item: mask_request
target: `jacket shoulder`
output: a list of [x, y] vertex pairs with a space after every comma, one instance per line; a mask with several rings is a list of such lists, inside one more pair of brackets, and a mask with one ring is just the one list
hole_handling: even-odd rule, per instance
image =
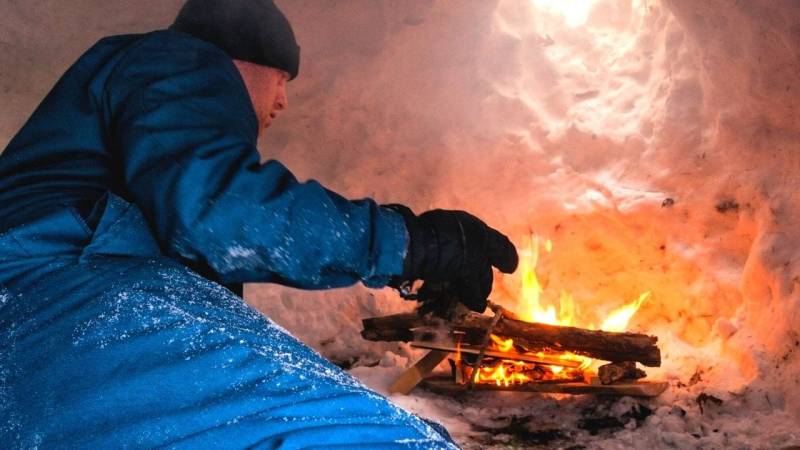
[[126, 61], [134, 61], [138, 64], [145, 62], [157, 64], [205, 63], [209, 65], [218, 65], [224, 67], [226, 63], [231, 64], [231, 58], [219, 47], [186, 34], [170, 30], [160, 30], [141, 35], [134, 35], [112, 36], [100, 41], [98, 45], [102, 44], [106, 39], [110, 43], [115, 43], [132, 38], [127, 53]]
[[[127, 103], [131, 101], [139, 104], [163, 102], [167, 98], [195, 93], [205, 88], [234, 93], [235, 98], [246, 94], [246, 89], [231, 58], [220, 48], [186, 34], [170, 30], [160, 30], [140, 36], [122, 52], [110, 75], [106, 84], [106, 91], [115, 105], [119, 101]], [[248, 103], [237, 98], [237, 102]]]

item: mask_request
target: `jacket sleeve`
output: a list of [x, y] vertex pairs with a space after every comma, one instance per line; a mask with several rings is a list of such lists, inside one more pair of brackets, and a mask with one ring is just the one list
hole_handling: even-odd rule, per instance
[[224, 283], [272, 281], [307, 289], [345, 286], [361, 281], [369, 287], [385, 286], [391, 276], [401, 272], [408, 239], [402, 217], [368, 199], [351, 202], [312, 181], [301, 183], [277, 160], [261, 164], [256, 146], [257, 121], [244, 84], [230, 59], [215, 48], [176, 49], [164, 44], [140, 47], [119, 64], [105, 86], [109, 111], [110, 137], [128, 197], [142, 209], [164, 251], [192, 266], [211, 270]]

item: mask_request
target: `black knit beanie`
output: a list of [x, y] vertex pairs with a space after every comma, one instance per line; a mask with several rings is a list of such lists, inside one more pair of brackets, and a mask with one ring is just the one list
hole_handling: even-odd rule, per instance
[[283, 14], [271, 0], [188, 0], [179, 13], [170, 29], [188, 34], [220, 47], [232, 58], [283, 70], [289, 73], [292, 80], [297, 76], [299, 68], [299, 49], [291, 26]]

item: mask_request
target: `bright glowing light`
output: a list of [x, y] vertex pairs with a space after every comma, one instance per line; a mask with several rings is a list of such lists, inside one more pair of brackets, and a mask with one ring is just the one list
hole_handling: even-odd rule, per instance
[[575, 303], [571, 294], [567, 292], [562, 290], [561, 293], [559, 303], [560, 304], [559, 319], [560, 324], [569, 325], [574, 324], [576, 318]]
[[503, 339], [496, 335], [492, 334], [491, 333], [490, 337], [497, 346], [497, 350], [498, 349], [503, 352], [510, 352], [513, 348], [513, 339]]
[[[548, 301], [543, 298], [544, 290], [536, 271], [540, 254], [540, 247], [544, 248], [547, 253], [552, 252], [553, 246], [552, 241], [542, 239], [537, 236], [532, 236], [528, 247], [520, 252], [520, 258], [521, 288], [519, 300], [519, 313], [524, 321], [566, 326], [583, 325], [578, 322], [576, 302], [569, 292], [562, 290], [556, 306], [552, 298]], [[606, 331], [624, 331], [628, 323], [644, 302], [650, 297], [650, 292], [644, 292], [636, 300], [617, 309], [608, 314], [599, 329]], [[592, 324], [588, 329], [595, 329]]]
[[521, 252], [520, 265], [520, 272], [522, 276], [522, 286], [520, 300], [520, 315], [526, 321], [557, 325], [572, 325], [575, 318], [575, 303], [572, 297], [568, 292], [562, 291], [560, 297], [558, 310], [554, 304], [543, 304], [542, 299], [543, 288], [536, 273], [536, 269], [539, 259], [540, 245], [548, 253], [552, 252], [553, 246], [552, 241], [548, 239], [541, 243], [538, 235], [531, 238], [530, 246]]
[[[521, 289], [519, 298], [518, 313], [523, 320], [554, 325], [571, 326], [579, 325], [578, 309], [572, 295], [565, 290], [561, 291], [557, 301], [552, 295], [547, 299], [543, 298], [547, 283], [542, 284], [536, 272], [540, 259], [542, 249], [549, 255], [553, 250], [553, 244], [551, 240], [532, 235], [526, 248], [520, 250], [520, 263]], [[595, 362], [589, 357], [550, 349], [544, 351], [523, 353], [551, 361], [545, 365], [550, 368], [546, 370], [539, 368], [542, 363], [531, 364], [505, 359], [496, 362], [491, 366], [484, 366], [474, 374], [476, 383], [490, 383], [502, 386], [525, 383], [534, 380], [571, 379], [582, 378]], [[600, 328], [606, 331], [624, 331], [629, 321], [641, 306], [650, 297], [650, 292], [645, 292], [632, 302], [609, 313]], [[511, 354], [518, 352], [512, 340], [491, 334], [492, 349]], [[558, 360], [580, 363], [579, 368], [570, 363], [569, 367], [557, 365]], [[456, 359], [460, 366], [460, 345], [457, 349]]]
[[503, 360], [503, 362], [494, 367], [483, 367], [477, 372], [476, 383], [493, 383], [499, 386], [506, 386], [517, 384], [523, 384], [532, 380], [530, 377], [521, 372], [527, 365], [521, 362], [508, 360]]
[[534, 5], [539, 9], [563, 16], [567, 25], [573, 27], [583, 25], [587, 20], [596, 0], [531, 0]]
[[644, 301], [650, 296], [650, 292], [645, 292], [640, 295], [638, 299], [615, 310], [610, 313], [601, 326], [600, 329], [605, 331], [620, 332], [625, 331], [626, 328], [629, 321], [638, 310]]

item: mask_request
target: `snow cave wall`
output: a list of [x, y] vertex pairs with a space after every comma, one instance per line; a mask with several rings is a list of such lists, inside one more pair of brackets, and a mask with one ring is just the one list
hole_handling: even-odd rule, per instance
[[[411, 0], [400, 2], [365, 0], [278, 0], [294, 26], [303, 52], [299, 79], [290, 83], [289, 108], [259, 143], [263, 157], [281, 159], [301, 178], [313, 178], [351, 198], [370, 196], [381, 202], [404, 202], [419, 212], [434, 207], [465, 209], [479, 215], [523, 246], [532, 232], [553, 239], [554, 251], [539, 269], [550, 288], [572, 292], [587, 323], [647, 290], [653, 294], [629, 327], [659, 335], [664, 355], [663, 376], [685, 379], [697, 372], [727, 389], [763, 392], [781, 407], [800, 412], [797, 382], [800, 371], [800, 297], [796, 289], [800, 279], [798, 114], [800, 59], [800, 5], [793, 1], [584, 0]], [[0, 3], [0, 82], [5, 108], [0, 117], [0, 141], [4, 146], [68, 65], [101, 36], [148, 31], [168, 25], [181, 1], [75, 0]], [[371, 292], [359, 287], [315, 294], [254, 284], [247, 289], [248, 300], [328, 357], [353, 360], [371, 353], [379, 355], [390, 346], [359, 341], [359, 318], [410, 308], [389, 291]], [[493, 297], [513, 308], [518, 277], [499, 278]]]

